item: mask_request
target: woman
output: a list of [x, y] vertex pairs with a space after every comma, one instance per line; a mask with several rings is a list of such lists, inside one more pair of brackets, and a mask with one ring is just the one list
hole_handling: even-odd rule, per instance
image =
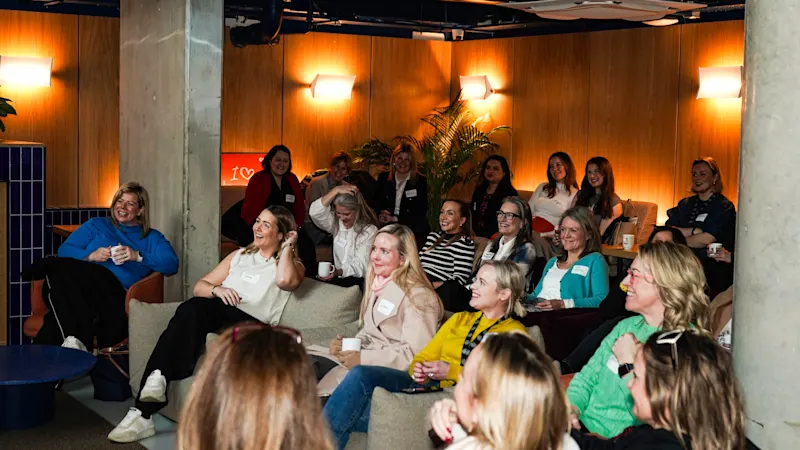
[[138, 398], [126, 416], [108, 436], [110, 440], [124, 443], [138, 441], [154, 434], [152, 415], [167, 404], [167, 386], [170, 381], [183, 379], [192, 375], [198, 360], [205, 348], [206, 335], [240, 322], [255, 321], [267, 324], [277, 324], [292, 291], [298, 287], [304, 278], [304, 268], [296, 254], [297, 227], [291, 212], [281, 206], [269, 206], [257, 217], [253, 226], [254, 241], [247, 247], [231, 253], [215, 268], [195, 284], [193, 298], [181, 304], [161, 336], [147, 363]]
[[[332, 155], [328, 171], [322, 175], [313, 178], [305, 189], [305, 208], [308, 213], [312, 203], [321, 198], [335, 187], [341, 185], [350, 174], [352, 160], [349, 154], [343, 151], [339, 151]], [[303, 227], [311, 239], [316, 245], [324, 242], [329, 243], [332, 237], [329, 233], [317, 227], [313, 222], [309, 214], [307, 213]]]
[[547, 182], [541, 184], [537, 187], [529, 201], [531, 213], [533, 218], [533, 229], [546, 237], [551, 237], [564, 211], [570, 207], [578, 191], [578, 185], [576, 181], [576, 171], [573, 163], [569, 155], [563, 152], [556, 152], [550, 156], [548, 163]]
[[370, 249], [372, 241], [377, 231], [377, 219], [374, 213], [354, 185], [345, 184], [337, 186], [312, 203], [309, 210], [309, 214], [316, 225], [321, 229], [334, 236], [333, 242], [334, 272], [326, 277], [319, 276], [321, 280], [345, 287], [356, 286], [362, 287], [367, 270]]
[[636, 424], [636, 419], [631, 413], [632, 400], [624, 385], [622, 377], [630, 371], [633, 360], [630, 348], [635, 346], [635, 340], [644, 341], [661, 329], [667, 329], [696, 327], [700, 330], [706, 330], [708, 318], [708, 299], [704, 292], [705, 281], [701, 265], [689, 248], [669, 242], [640, 245], [638, 256], [633, 262], [623, 283], [627, 290], [626, 309], [639, 315], [622, 320], [605, 338], [598, 349], [583, 369], [574, 376], [567, 390], [573, 413], [580, 422], [582, 431], [593, 433], [606, 437], [616, 436], [626, 428]]
[[473, 193], [471, 202], [472, 214], [472, 226], [476, 236], [491, 238], [498, 230], [495, 214], [500, 208], [504, 198], [518, 195], [517, 191], [511, 184], [511, 175], [508, 163], [504, 157], [499, 155], [492, 155], [485, 160], [481, 169], [482, 181], [476, 187]]
[[624, 213], [621, 199], [615, 192], [615, 184], [612, 166], [606, 158], [598, 156], [592, 158], [586, 163], [585, 176], [581, 184], [581, 189], [576, 195], [573, 206], [584, 206], [593, 211], [599, 228], [599, 235], [605, 238], [606, 231], [611, 224]]
[[58, 249], [58, 258], [47, 258], [36, 263], [30, 270], [34, 279], [47, 279], [44, 296], [49, 300], [49, 310], [33, 343], [47, 345], [62, 345], [69, 348], [86, 350], [96, 336], [98, 349], [113, 346], [127, 338], [127, 316], [125, 308], [126, 290], [154, 271], [168, 276], [176, 273], [179, 265], [178, 258], [169, 241], [158, 231], [151, 228], [149, 218], [150, 201], [147, 191], [138, 183], [130, 182], [121, 186], [112, 199], [109, 217], [90, 219], [73, 232]]
[[718, 164], [713, 158], [708, 157], [692, 162], [692, 196], [682, 199], [676, 207], [667, 211], [668, 218], [666, 225], [677, 227], [686, 238], [688, 243], [703, 265], [712, 298], [729, 287], [733, 282], [733, 269], [731, 265], [720, 263], [708, 257], [706, 249], [709, 244], [722, 243], [725, 248], [733, 249], [735, 242], [735, 225], [736, 213], [734, 205], [722, 194], [723, 185]]
[[686, 237], [676, 228], [669, 226], [655, 226], [648, 239], [648, 242], [672, 242], [683, 245], [687, 245]]
[[426, 178], [417, 172], [417, 164], [414, 157], [414, 151], [410, 144], [402, 143], [394, 149], [390, 162], [390, 171], [379, 174], [376, 187], [375, 200], [379, 214], [379, 222], [381, 226], [392, 223], [399, 223], [410, 228], [416, 237], [418, 247], [422, 245], [422, 241], [429, 231], [427, 216], [427, 209], [428, 203]]
[[181, 415], [177, 436], [179, 449], [215, 450], [237, 448], [279, 450], [284, 448], [318, 450], [332, 450], [333, 446], [321, 416], [320, 403], [314, 388], [316, 381], [299, 334], [296, 330], [279, 327], [266, 327], [262, 324], [247, 323], [225, 330], [211, 346], [198, 371]]
[[636, 352], [632, 373], [626, 383], [633, 401], [632, 412], [638, 421], [645, 424], [614, 440], [604, 440], [573, 431], [572, 435], [583, 450], [621, 449], [634, 450], [657, 449], [668, 450], [744, 450], [749, 444], [745, 435], [745, 415], [741, 390], [733, 369], [731, 355], [706, 336], [683, 330], [674, 330], [652, 335]]
[[[578, 448], [574, 441], [566, 434], [569, 428], [568, 417], [568, 406], [559, 377], [547, 356], [529, 336], [519, 331], [505, 334], [493, 335], [478, 346], [470, 355], [453, 393], [454, 399], [441, 400], [431, 409], [430, 418], [433, 430], [442, 442], [451, 443], [448, 450], [518, 450], [539, 449], [554, 450]], [[455, 443], [453, 428], [468, 431], [467, 437]]]
[[472, 232], [469, 206], [460, 201], [448, 199], [443, 203], [439, 218], [441, 231], [429, 233], [423, 249], [420, 253], [420, 259], [425, 274], [436, 290], [443, 303], [445, 310], [455, 312], [463, 310], [459, 299], [462, 291], [466, 290], [471, 277], [475, 255], [475, 245], [472, 239]]
[[328, 420], [340, 449], [345, 448], [351, 432], [358, 431], [365, 432], [369, 419], [372, 392], [377, 386], [392, 392], [398, 392], [402, 389], [422, 385], [438, 385], [445, 387], [454, 385], [470, 352], [489, 332], [500, 333], [516, 330], [525, 331], [524, 325], [510, 317], [512, 313], [525, 314], [520, 302], [524, 285], [523, 273], [515, 264], [503, 261], [492, 261], [482, 267], [472, 288], [473, 296], [471, 303], [478, 312], [472, 313], [464, 312], [453, 315], [409, 364], [402, 368], [360, 366], [350, 371], [328, 401], [323, 411]]
[[544, 269], [544, 275], [539, 281], [534, 291], [528, 297], [528, 301], [535, 301], [535, 309], [543, 311], [550, 311], [568, 308], [597, 308], [609, 293], [608, 267], [600, 251], [600, 236], [591, 211], [584, 207], [574, 207], [564, 213], [559, 224], [560, 239], [563, 247], [562, 255], [550, 259]]

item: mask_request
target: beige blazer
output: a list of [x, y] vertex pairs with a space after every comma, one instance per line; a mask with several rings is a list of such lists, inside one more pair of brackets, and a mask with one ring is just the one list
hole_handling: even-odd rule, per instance
[[355, 337], [362, 339], [361, 364], [387, 367], [406, 371], [414, 356], [424, 348], [436, 333], [443, 312], [440, 300], [433, 290], [421, 288], [412, 288], [409, 294], [421, 308], [415, 308], [410, 299], [395, 282], [391, 282], [384, 289], [379, 297], [374, 295], [369, 300], [364, 316], [363, 327]]

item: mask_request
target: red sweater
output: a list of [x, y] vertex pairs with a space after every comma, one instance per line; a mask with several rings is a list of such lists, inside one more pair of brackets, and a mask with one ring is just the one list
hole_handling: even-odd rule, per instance
[[[272, 180], [271, 179], [271, 172], [263, 170], [253, 175], [249, 181], [246, 189], [244, 202], [241, 211], [241, 217], [248, 225], [252, 225], [257, 217], [266, 207], [271, 191]], [[288, 182], [295, 196], [295, 202], [291, 209], [298, 227], [302, 225], [305, 217], [304, 196], [299, 182], [297, 178], [293, 173], [289, 172], [284, 175], [283, 179]]]

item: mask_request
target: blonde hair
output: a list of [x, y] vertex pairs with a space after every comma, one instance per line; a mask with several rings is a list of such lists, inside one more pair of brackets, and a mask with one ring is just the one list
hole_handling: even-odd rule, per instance
[[561, 448], [563, 437], [569, 430], [569, 408], [565, 391], [550, 359], [528, 335], [518, 331], [489, 336], [479, 347], [481, 351], [471, 353], [478, 358], [478, 370], [472, 386], [475, 399], [475, 412], [477, 420], [470, 434], [484, 444], [496, 449], [511, 450], [556, 450]]
[[524, 273], [518, 264], [507, 260], [488, 260], [480, 267], [489, 266], [495, 268], [495, 279], [497, 286], [497, 290], [509, 289], [511, 292], [506, 311], [505, 316], [510, 316], [514, 314], [520, 317], [524, 317], [527, 313], [527, 311], [522, 303], [522, 299], [525, 294], [525, 285], [526, 281]]
[[120, 225], [114, 214], [114, 207], [118, 200], [126, 193], [134, 195], [137, 199], [138, 205], [141, 210], [137, 218], [138, 223], [142, 226], [142, 233], [141, 237], [147, 236], [151, 228], [149, 217], [149, 195], [145, 188], [137, 182], [128, 182], [119, 187], [114, 195], [109, 208], [111, 221], [118, 229]]
[[687, 330], [674, 344], [677, 361], [673, 358], [673, 344], [658, 344], [657, 340], [662, 333], [653, 334], [643, 347], [643, 357], [645, 364], [645, 387], [650, 402], [653, 421], [667, 428], [686, 446], [683, 436], [689, 436], [693, 450], [742, 450], [746, 447], [744, 406], [741, 391], [733, 370], [730, 352], [722, 348], [711, 338]]
[[[288, 209], [280, 205], [270, 205], [265, 208], [265, 210], [270, 212], [276, 219], [278, 232], [284, 235], [279, 242], [282, 243], [286, 238], [286, 234], [291, 231], [297, 231], [298, 228], [293, 215]], [[244, 248], [244, 254], [249, 254], [258, 252], [259, 250], [253, 242]], [[277, 261], [280, 256], [281, 251], [277, 251], [275, 256]]]
[[295, 449], [330, 450], [334, 449], [323, 418], [316, 388], [316, 378], [305, 349], [292, 335], [255, 324], [247, 324], [226, 330], [211, 344], [208, 352], [203, 358], [183, 409], [178, 429], [178, 449], [197, 450], [236, 449], [243, 450], [266, 450]]
[[410, 165], [409, 180], [412, 182], [416, 182], [417, 174], [417, 164], [414, 149], [408, 142], [399, 143], [392, 153], [390, 161], [390, 170], [388, 179], [393, 181], [395, 178], [395, 160], [398, 155], [402, 153], [408, 153], [410, 160]]
[[664, 318], [660, 328], [667, 329], [696, 327], [704, 332], [708, 333], [709, 315], [709, 300], [705, 292], [706, 278], [700, 262], [689, 247], [671, 242], [646, 243], [639, 247], [639, 256], [648, 267], [653, 276], [659, 295], [660, 300], [665, 308]]

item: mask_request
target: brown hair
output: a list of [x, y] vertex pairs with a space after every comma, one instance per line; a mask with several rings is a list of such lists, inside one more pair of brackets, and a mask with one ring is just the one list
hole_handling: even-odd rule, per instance
[[[651, 336], [642, 349], [645, 366], [645, 387], [651, 406], [653, 422], [670, 429], [686, 448], [685, 436], [689, 437], [693, 450], [743, 450], [746, 444], [745, 431], [745, 416], [741, 391], [734, 373], [730, 353], [721, 347], [711, 338], [688, 330], [673, 344], [657, 344], [661, 332]], [[675, 349], [676, 362], [673, 355], [673, 345]]]
[[[577, 222], [588, 239], [580, 256], [583, 257], [591, 253], [599, 252], [601, 248], [601, 239], [597, 223], [591, 210], [582, 206], [577, 206], [566, 210], [563, 214], [559, 222], [559, 230], [565, 218], [569, 218]], [[568, 253], [565, 249], [561, 253], [558, 257], [558, 260], [563, 262], [567, 259]]]
[[112, 200], [109, 208], [111, 221], [118, 229], [120, 225], [116, 218], [113, 210], [117, 201], [126, 193], [134, 195], [137, 199], [138, 205], [141, 210], [137, 220], [142, 227], [142, 233], [141, 237], [147, 236], [151, 228], [149, 218], [149, 195], [144, 187], [137, 182], [128, 182], [119, 187]]
[[[270, 205], [265, 208], [265, 210], [270, 212], [276, 219], [278, 232], [283, 234], [280, 243], [284, 241], [288, 232], [293, 231], [297, 231], [297, 226], [293, 214], [286, 207], [279, 205]], [[244, 248], [244, 254], [249, 254], [258, 252], [259, 250], [253, 242]], [[275, 254], [276, 260], [280, 258], [280, 251]]]
[[316, 388], [316, 378], [305, 349], [292, 335], [266, 327], [239, 326], [235, 343], [232, 329], [225, 330], [210, 346], [210, 350], [203, 358], [183, 409], [178, 429], [178, 448], [196, 450], [237, 449], [244, 450], [270, 450], [291, 449], [334, 450], [324, 421]]
[[[474, 233], [472, 227], [472, 222], [471, 209], [468, 204], [460, 200], [447, 198], [442, 204], [442, 208], [444, 208], [444, 204], [448, 202], [456, 203], [459, 207], [459, 213], [465, 221], [461, 231], [455, 235], [444, 244], [445, 247], [450, 245], [463, 237], [469, 238], [470, 240], [474, 238]], [[444, 241], [445, 235], [443, 231], [439, 238], [429, 247], [422, 250], [422, 254], [434, 249]]]
[[412, 183], [416, 182], [417, 174], [417, 164], [414, 149], [411, 144], [404, 142], [400, 142], [392, 153], [390, 161], [390, 170], [388, 179], [392, 181], [395, 180], [395, 167], [394, 163], [397, 156], [402, 153], [407, 153], [410, 158], [410, 166], [409, 179]]
[[352, 159], [348, 152], [340, 151], [333, 154], [331, 158], [330, 167], [334, 167], [343, 161], [346, 165], [349, 170], [352, 164]]
[[[723, 185], [721, 173], [718, 164], [714, 158], [710, 157], [705, 157], [693, 161], [692, 166], [692, 170], [695, 165], [702, 164], [706, 164], [710, 169], [713, 175], [717, 176], [712, 188], [715, 193], [721, 193], [723, 190]], [[690, 187], [690, 193], [692, 190], [690, 185]]]
[[553, 198], [557, 192], [557, 184], [550, 171], [550, 161], [554, 158], [560, 159], [565, 168], [566, 175], [563, 182], [567, 191], [571, 193], [573, 188], [577, 191], [579, 189], [577, 181], [576, 170], [573, 162], [568, 154], [564, 152], [555, 152], [548, 158], [547, 169], [547, 176], [548, 182], [544, 187], [544, 191], [548, 198]]

